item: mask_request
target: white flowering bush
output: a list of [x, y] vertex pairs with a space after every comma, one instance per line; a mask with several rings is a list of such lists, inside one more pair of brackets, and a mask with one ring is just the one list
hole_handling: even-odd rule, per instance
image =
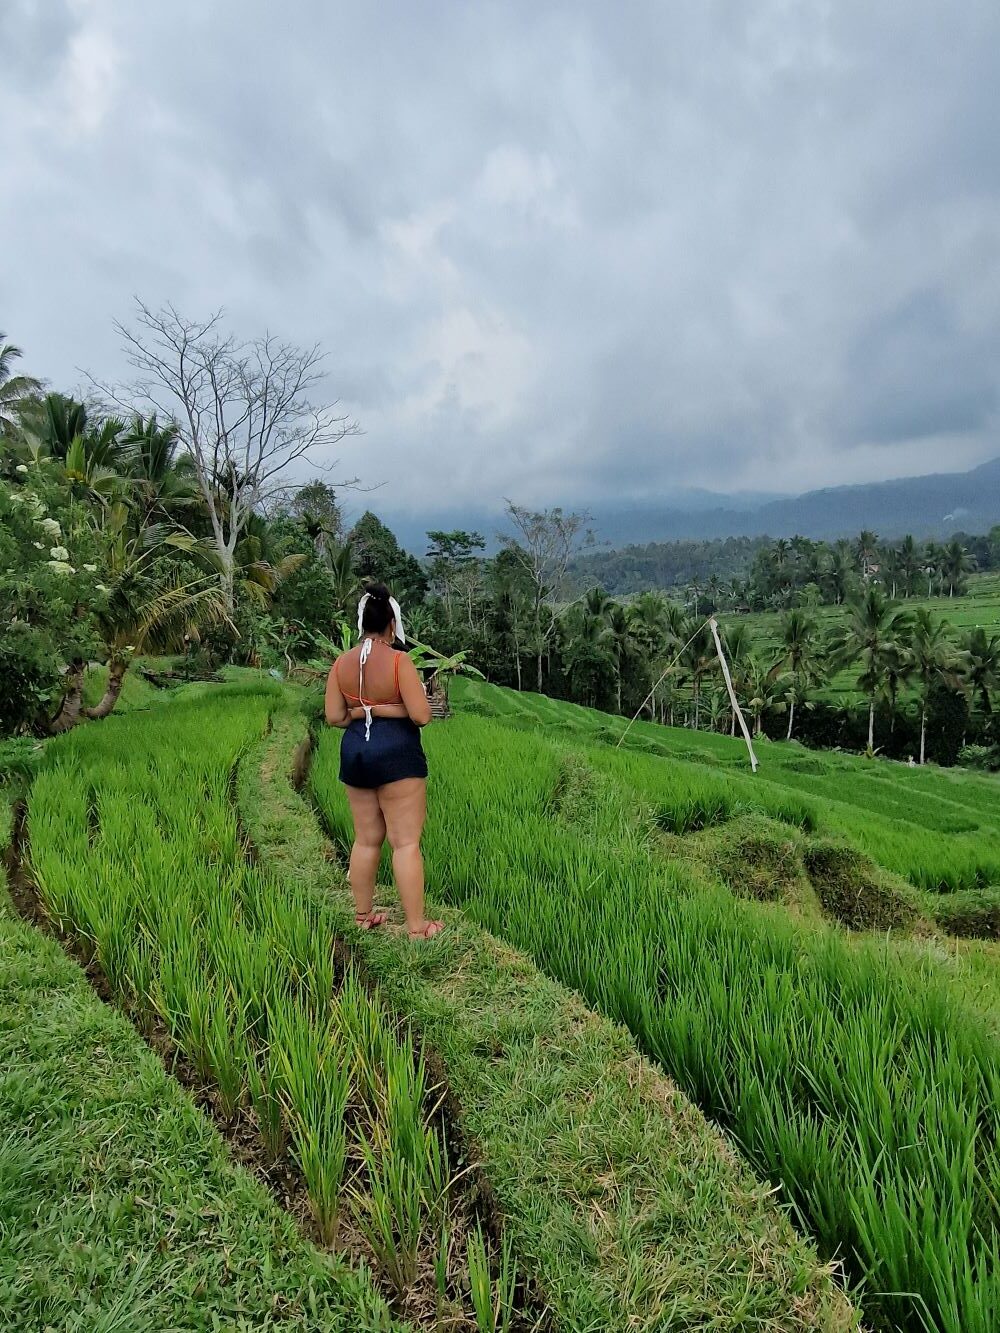
[[89, 660], [100, 649], [95, 620], [104, 598], [96, 583], [100, 562], [94, 532], [86, 525], [72, 531], [66, 515], [57, 516], [61, 502], [59, 486], [48, 480], [44, 469], [34, 468], [31, 475], [0, 482], [0, 736], [37, 723], [57, 710], [63, 691], [64, 674], [70, 663]]

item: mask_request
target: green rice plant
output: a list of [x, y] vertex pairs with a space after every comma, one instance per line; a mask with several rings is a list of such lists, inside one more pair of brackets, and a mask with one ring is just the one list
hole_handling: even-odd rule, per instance
[[233, 992], [216, 982], [209, 993], [209, 1014], [206, 1032], [206, 1066], [219, 1093], [219, 1107], [225, 1121], [232, 1121], [247, 1089], [249, 1070], [254, 1063], [250, 1050], [243, 1010]]
[[515, 1316], [515, 1300], [518, 1280], [516, 1264], [509, 1244], [504, 1240], [501, 1244], [496, 1279], [492, 1275], [489, 1251], [480, 1225], [476, 1225], [467, 1240], [467, 1257], [472, 1303], [475, 1314], [477, 1333], [509, 1333]]
[[286, 1097], [281, 1078], [279, 1057], [276, 1048], [268, 1046], [251, 1052], [247, 1067], [247, 1082], [250, 1101], [265, 1150], [270, 1161], [277, 1162], [285, 1152], [287, 1145]]
[[290, 1132], [291, 1150], [303, 1177], [318, 1231], [323, 1244], [335, 1245], [339, 1226], [348, 1144], [345, 1116], [350, 1089], [349, 1074], [335, 1047], [335, 1029], [332, 1024], [318, 1031], [307, 1012], [294, 1003], [274, 1015], [273, 1043]]
[[419, 1250], [425, 1215], [423, 1189], [419, 1174], [402, 1154], [381, 1150], [373, 1144], [364, 1142], [362, 1148], [366, 1171], [365, 1188], [355, 1193], [353, 1210], [356, 1224], [377, 1258], [380, 1269], [385, 1273], [397, 1295], [402, 1297], [417, 1277]]

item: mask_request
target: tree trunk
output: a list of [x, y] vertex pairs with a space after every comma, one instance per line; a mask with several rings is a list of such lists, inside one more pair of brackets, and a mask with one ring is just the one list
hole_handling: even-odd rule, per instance
[[787, 730], [786, 739], [788, 742], [792, 739], [795, 705], [794, 695], [790, 700], [789, 713], [789, 721]]
[[694, 684], [693, 693], [692, 729], [699, 729], [699, 704], [700, 682], [696, 677]]
[[107, 685], [103, 697], [95, 707], [85, 709], [85, 716], [93, 720], [104, 718], [109, 715], [114, 708], [118, 700], [128, 668], [128, 663], [124, 661], [112, 661], [109, 665], [109, 672]]
[[73, 728], [80, 721], [82, 710], [83, 679], [85, 667], [84, 662], [72, 663], [65, 674], [66, 689], [57, 712], [49, 721], [47, 728], [49, 734], [60, 734]]
[[868, 750], [874, 752], [874, 727], [875, 705], [874, 695], [870, 701], [869, 716], [868, 739]]
[[537, 692], [542, 694], [543, 680], [543, 651], [540, 647], [537, 654]]
[[617, 711], [620, 716], [622, 710], [622, 693], [621, 674], [619, 669], [616, 678], [616, 697]]
[[926, 702], [922, 705], [921, 712], [920, 749], [919, 760], [921, 766], [925, 765], [925, 748], [926, 726]]

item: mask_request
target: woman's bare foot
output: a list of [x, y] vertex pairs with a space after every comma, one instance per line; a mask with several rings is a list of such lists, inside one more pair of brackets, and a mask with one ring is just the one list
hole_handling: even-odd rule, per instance
[[444, 921], [427, 920], [421, 928], [409, 931], [409, 936], [411, 940], [428, 940], [439, 934], [444, 928]]

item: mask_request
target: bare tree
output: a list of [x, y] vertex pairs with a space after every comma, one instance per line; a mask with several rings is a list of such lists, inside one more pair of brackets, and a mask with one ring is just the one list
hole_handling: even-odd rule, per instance
[[541, 511], [533, 511], [520, 506], [508, 499], [505, 503], [506, 514], [516, 530], [517, 536], [504, 535], [501, 539], [509, 550], [518, 558], [530, 578], [533, 598], [532, 614], [534, 631], [537, 671], [537, 690], [541, 693], [543, 681], [543, 661], [555, 624], [555, 618], [548, 605], [549, 599], [558, 597], [562, 591], [569, 563], [578, 545], [581, 532], [589, 519], [588, 514], [566, 513], [559, 507]]
[[140, 377], [131, 392], [162, 415], [177, 422], [182, 442], [191, 456], [212, 527], [215, 554], [225, 605], [231, 614], [234, 600], [235, 549], [251, 515], [282, 487], [280, 478], [294, 462], [358, 432], [357, 423], [327, 406], [314, 406], [309, 396], [323, 377], [320, 347], [301, 348], [267, 335], [245, 343], [223, 330], [221, 310], [204, 320], [189, 320], [169, 304], [155, 311], [138, 300], [135, 327], [115, 323], [130, 361]]

